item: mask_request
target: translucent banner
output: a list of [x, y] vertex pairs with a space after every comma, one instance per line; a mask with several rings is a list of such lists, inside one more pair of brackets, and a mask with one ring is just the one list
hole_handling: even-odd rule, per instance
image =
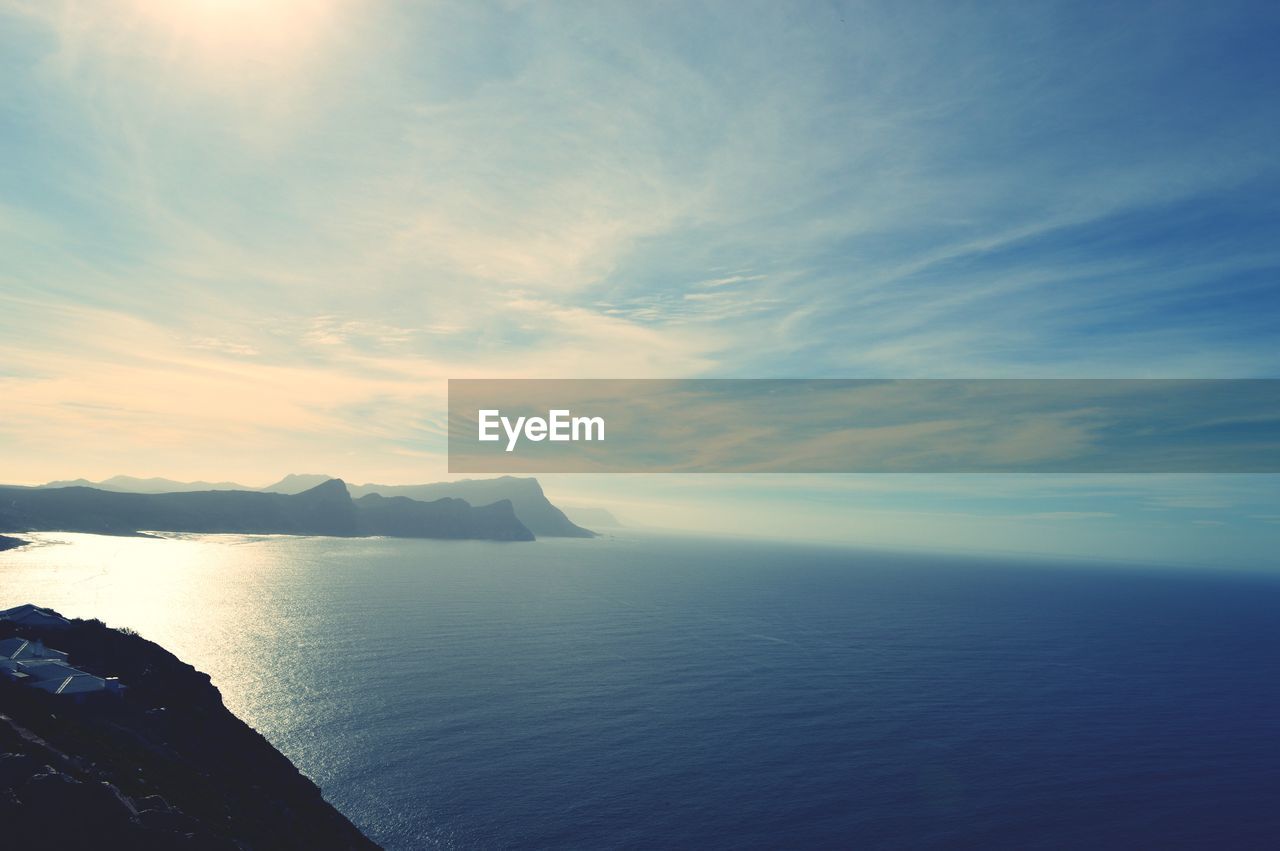
[[449, 381], [449, 469], [459, 473], [1280, 473], [1280, 379], [1071, 379], [839, 380], [835, 379], [547, 380], [457, 379]]

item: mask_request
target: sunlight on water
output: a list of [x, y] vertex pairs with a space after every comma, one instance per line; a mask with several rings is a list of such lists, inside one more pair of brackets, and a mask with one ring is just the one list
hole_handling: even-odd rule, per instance
[[945, 836], [958, 845], [1028, 847], [1037, 836], [1072, 836], [1078, 845], [1151, 846], [1152, 824], [1177, 845], [1260, 847], [1258, 836], [1274, 836], [1275, 706], [1280, 705], [1274, 648], [1280, 640], [1280, 580], [1257, 576], [963, 559], [736, 542], [618, 536], [502, 544], [493, 542], [171, 535], [156, 539], [34, 533], [35, 545], [0, 554], [0, 606], [32, 603], [134, 629], [212, 676], [230, 709], [257, 729], [323, 788], [327, 798], [388, 849], [444, 847], [727, 847], [830, 847], [837, 836], [876, 846], [934, 846]]
[[[0, 564], [0, 608], [28, 602], [55, 609], [68, 617], [97, 618], [113, 627], [133, 629], [213, 677], [215, 684], [252, 682], [256, 677], [247, 672], [255, 647], [271, 646], [279, 637], [279, 626], [289, 613], [272, 609], [276, 594], [254, 594], [264, 568], [280, 566], [269, 537], [211, 536], [167, 536], [160, 538], [111, 537], [70, 533], [30, 533], [25, 536], [33, 545], [9, 552]], [[223, 689], [228, 706], [242, 716], [257, 715], [241, 688]], [[265, 723], [259, 716], [249, 723]]]

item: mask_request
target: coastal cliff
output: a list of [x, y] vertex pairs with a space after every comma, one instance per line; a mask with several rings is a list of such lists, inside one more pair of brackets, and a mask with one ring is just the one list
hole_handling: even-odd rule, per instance
[[228, 490], [149, 494], [117, 492], [77, 486], [58, 488], [0, 487], [0, 532], [64, 531], [131, 536], [143, 530], [205, 533], [321, 535], [347, 537], [364, 535], [509, 541], [533, 541], [534, 535], [517, 517], [510, 502], [498, 501], [476, 507], [462, 500], [437, 498], [433, 501], [353, 500], [344, 481], [332, 478], [297, 494]]
[[[596, 533], [580, 525], [547, 498], [536, 478], [502, 476], [490, 479], [468, 480], [413, 485], [347, 484], [347, 491], [356, 502], [371, 494], [386, 497], [404, 497], [429, 503], [445, 499], [460, 499], [479, 509], [505, 500], [510, 502], [516, 518], [531, 533], [539, 537], [593, 538]], [[141, 478], [119, 475], [100, 481], [82, 479], [53, 481], [38, 487], [45, 490], [76, 488], [110, 492], [155, 495], [192, 492], [223, 491], [252, 491], [288, 495], [296, 495], [333, 481], [334, 477], [323, 474], [290, 474], [266, 487], [254, 488], [230, 482], [185, 482], [160, 478]], [[607, 511], [586, 508], [579, 519], [583, 522], [613, 527], [620, 525]], [[521, 540], [519, 530], [508, 529], [495, 538], [501, 540]], [[406, 509], [390, 507], [391, 514], [399, 514]], [[3, 506], [4, 494], [0, 492], [0, 510]]]
[[572, 522], [563, 511], [548, 500], [537, 479], [503, 476], [490, 479], [463, 480], [431, 484], [400, 486], [370, 484], [351, 486], [351, 493], [358, 498], [372, 493], [387, 497], [405, 497], [422, 501], [433, 501], [445, 498], [461, 499], [474, 506], [484, 506], [504, 500], [510, 502], [517, 519], [534, 534], [540, 537], [557, 537], [590, 538], [597, 534]]
[[122, 694], [100, 694], [79, 701], [0, 678], [0, 837], [7, 848], [256, 849], [374, 849], [378, 847], [323, 798], [319, 788], [258, 733], [228, 711], [211, 679], [152, 642], [92, 620], [45, 626], [0, 620], [0, 640], [17, 636], [63, 652], [75, 667], [102, 677], [116, 676], [125, 687]]

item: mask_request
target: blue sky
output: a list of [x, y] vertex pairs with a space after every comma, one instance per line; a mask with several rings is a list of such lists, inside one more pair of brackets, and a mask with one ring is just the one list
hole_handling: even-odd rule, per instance
[[[336, 0], [0, 0], [0, 384], [6, 401], [4, 479], [21, 482], [121, 473], [266, 482], [287, 471], [324, 470], [358, 481], [421, 481], [443, 477], [444, 380], [453, 377], [1268, 377], [1280, 376], [1280, 208], [1279, 12], [1270, 4], [583, 4], [361, 3]], [[770, 481], [567, 479], [547, 486], [665, 523], [676, 492], [692, 505], [754, 493], [737, 511], [697, 522], [728, 531], [761, 500], [776, 518], [807, 504], [835, 526], [869, 505], [893, 505], [907, 531], [912, 510], [955, 514], [1059, 514], [1062, 540], [1081, 539], [1080, 525], [1123, 519], [1140, 549], [1144, 505], [1171, 498], [1218, 508], [1167, 507], [1171, 525], [1212, 551], [1220, 523], [1236, 524], [1237, 539], [1277, 532], [1277, 485], [1257, 476], [1247, 481], [1133, 479], [1082, 499], [1077, 485], [989, 484], [990, 498], [942, 485], [912, 488], [861, 479]], [[1046, 534], [1008, 520], [1010, 546]]]

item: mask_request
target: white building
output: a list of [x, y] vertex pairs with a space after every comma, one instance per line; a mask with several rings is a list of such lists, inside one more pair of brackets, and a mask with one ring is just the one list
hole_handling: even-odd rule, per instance
[[[67, 695], [79, 701], [94, 693], [122, 694], [124, 687], [115, 677], [102, 678], [77, 669], [68, 664], [68, 653], [44, 646], [42, 639], [10, 638], [0, 639], [0, 675], [9, 680], [56, 695]], [[27, 604], [0, 612], [0, 620], [11, 620], [23, 625], [61, 628], [71, 623], [55, 613]]]
[[41, 608], [31, 604], [25, 604], [4, 610], [0, 610], [0, 620], [7, 620], [27, 626], [52, 627], [70, 627], [70, 622], [55, 612], [50, 610]]
[[47, 648], [41, 639], [29, 640], [18, 636], [0, 640], [0, 660], [26, 661], [51, 659], [65, 662], [68, 656], [65, 652]]

